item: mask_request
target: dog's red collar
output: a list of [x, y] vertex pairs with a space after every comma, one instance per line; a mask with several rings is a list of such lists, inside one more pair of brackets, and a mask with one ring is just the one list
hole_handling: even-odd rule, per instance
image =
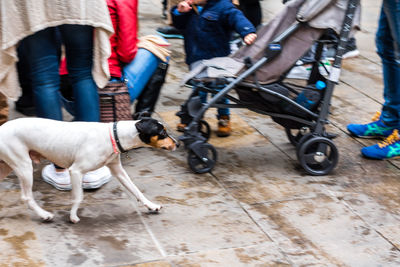
[[[128, 151], [126, 150], [124, 150], [122, 146], [118, 137], [117, 130], [117, 122], [114, 122], [113, 125], [113, 134], [112, 136], [111, 129], [109, 129], [110, 136], [111, 142], [113, 146], [114, 153], [118, 154], [119, 153], [124, 153]], [[114, 134], [114, 138], [113, 136]]]
[[111, 142], [113, 147], [113, 151], [115, 154], [119, 154], [119, 151], [118, 151], [115, 139], [113, 137], [111, 130], [111, 128], [109, 128], [109, 134]]

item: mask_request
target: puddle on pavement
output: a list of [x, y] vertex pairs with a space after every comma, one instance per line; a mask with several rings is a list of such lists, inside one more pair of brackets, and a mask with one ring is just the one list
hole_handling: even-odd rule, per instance
[[139, 171], [139, 175], [142, 176], [144, 176], [152, 174], [153, 172], [147, 169], [142, 169]]
[[28, 217], [29, 210], [27, 209], [25, 210], [26, 214], [17, 214], [9, 216], [0, 217], [1, 219], [5, 219], [5, 218], [13, 220], [26, 220]]
[[88, 258], [87, 256], [81, 253], [76, 253], [71, 255], [70, 255], [67, 261], [67, 263], [68, 263], [74, 266], [80, 265], [84, 263]]
[[8, 234], [8, 230], [4, 229], [0, 229], [0, 236], [7, 236]]
[[207, 198], [212, 197], [216, 195], [215, 193], [206, 192], [202, 191], [199, 191], [195, 192], [190, 192], [185, 194], [185, 195], [188, 199], [197, 198]]
[[[30, 248], [24, 243], [27, 241], [32, 240], [36, 240], [36, 237], [34, 233], [30, 231], [29, 231], [19, 236], [13, 236], [4, 238], [3, 240], [11, 245], [14, 250], [15, 250], [15, 254], [9, 254], [13, 256], [13, 260], [15, 266], [44, 266], [44, 263], [39, 261], [35, 261], [29, 257], [27, 252], [26, 250]], [[14, 261], [16, 259], [18, 259], [18, 263]]]
[[336, 182], [332, 181], [307, 181], [307, 184], [319, 184], [331, 186], [337, 185]]
[[129, 241], [125, 239], [126, 240], [119, 240], [112, 236], [101, 236], [97, 239], [100, 241], [103, 241], [108, 243], [113, 248], [117, 250], [125, 250], [127, 247], [127, 243], [128, 245]]
[[261, 259], [257, 256], [249, 256], [247, 252], [242, 248], [238, 248], [234, 250], [234, 251], [239, 260], [243, 263], [248, 264], [252, 263], [254, 261], [258, 261]]
[[174, 198], [163, 196], [158, 196], [154, 199], [158, 202], [165, 205], [166, 204], [175, 204], [187, 206], [191, 206], [185, 202], [187, 201], [183, 199], [181, 199]]

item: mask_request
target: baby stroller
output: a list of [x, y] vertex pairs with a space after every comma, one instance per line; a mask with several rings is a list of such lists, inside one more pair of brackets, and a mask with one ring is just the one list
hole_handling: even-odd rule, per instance
[[[195, 173], [210, 172], [216, 164], [217, 156], [216, 149], [207, 142], [210, 135], [210, 127], [202, 118], [207, 110], [211, 107], [246, 108], [261, 114], [269, 115], [277, 123], [284, 127], [290, 142], [296, 146], [297, 158], [306, 172], [312, 175], [326, 175], [338, 164], [338, 150], [332, 140], [336, 136], [326, 132], [325, 125], [329, 123], [328, 116], [334, 85], [338, 83], [341, 67], [341, 62], [350, 33], [360, 16], [359, 0], [292, 0], [285, 4], [284, 10], [270, 22], [258, 30], [256, 43], [243, 47], [229, 57], [215, 58], [203, 61], [184, 77], [183, 83], [193, 85], [193, 92], [177, 114], [183, 123], [189, 124], [180, 138], [188, 152], [188, 164]], [[317, 47], [311, 73], [306, 86], [289, 83], [284, 78], [296, 62], [315, 42]], [[324, 37], [324, 33], [329, 29], [335, 31], [339, 36], [334, 62], [327, 78], [319, 73], [322, 48], [329, 42]], [[202, 104], [198, 94], [201, 91], [215, 94], [207, 104]], [[228, 98], [232, 104], [223, 104], [219, 101], [224, 97]], [[297, 101], [306, 96], [306, 102]]]

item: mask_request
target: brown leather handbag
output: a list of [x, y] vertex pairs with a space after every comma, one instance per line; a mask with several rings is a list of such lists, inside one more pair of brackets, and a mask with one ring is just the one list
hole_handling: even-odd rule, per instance
[[124, 120], [132, 120], [130, 98], [127, 86], [124, 82], [113, 82], [108, 83], [104, 88], [98, 90], [100, 102], [100, 118], [101, 122], [112, 122]]

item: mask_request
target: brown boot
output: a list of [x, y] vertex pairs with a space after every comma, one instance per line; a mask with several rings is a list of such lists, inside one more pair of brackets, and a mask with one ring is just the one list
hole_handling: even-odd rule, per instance
[[182, 123], [178, 123], [177, 126], [177, 131], [182, 132], [184, 132], [185, 127], [187, 127], [187, 124]]
[[229, 115], [222, 115], [219, 117], [218, 124], [218, 129], [216, 133], [218, 137], [226, 137], [230, 136], [231, 132], [230, 119]]

